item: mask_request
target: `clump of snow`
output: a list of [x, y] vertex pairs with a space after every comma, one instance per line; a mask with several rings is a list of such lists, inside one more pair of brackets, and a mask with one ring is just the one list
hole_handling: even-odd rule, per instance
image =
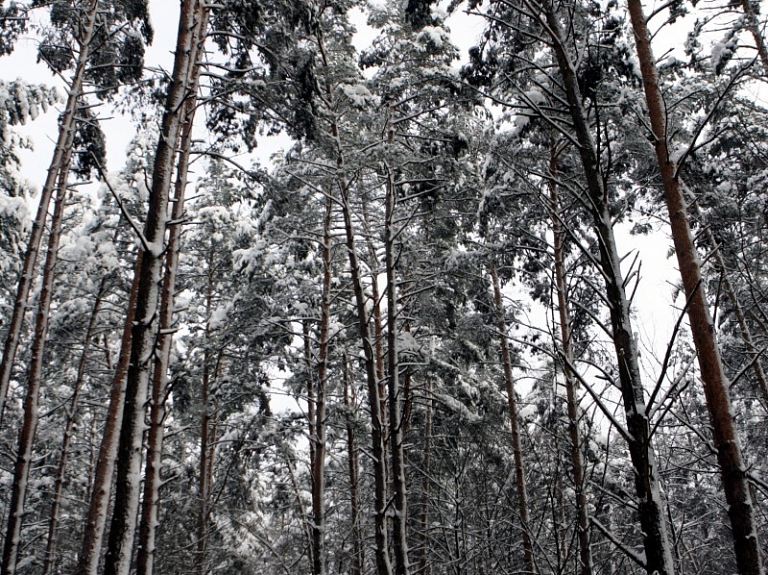
[[360, 108], [372, 105], [379, 105], [381, 99], [377, 96], [375, 96], [362, 84], [343, 84], [340, 88], [344, 95], [351, 101], [352, 105]]
[[419, 33], [416, 39], [418, 42], [432, 49], [438, 50], [443, 48], [444, 45], [450, 42], [447, 32], [443, 27], [429, 26], [425, 26]]

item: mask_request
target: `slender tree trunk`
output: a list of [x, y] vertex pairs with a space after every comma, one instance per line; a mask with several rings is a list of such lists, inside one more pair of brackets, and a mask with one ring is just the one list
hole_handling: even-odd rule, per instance
[[116, 495], [105, 566], [105, 575], [127, 575], [130, 568], [139, 501], [141, 454], [147, 391], [158, 325], [158, 299], [163, 260], [167, 213], [176, 149], [179, 142], [187, 105], [194, 105], [197, 95], [197, 73], [195, 69], [200, 62], [206, 32], [209, 6], [200, 0], [182, 0], [174, 67], [163, 116], [161, 132], [156, 151], [147, 219], [144, 229], [142, 265], [140, 275], [135, 321], [133, 327], [130, 363], [127, 378], [125, 404], [118, 453]]
[[345, 352], [342, 359], [343, 365], [344, 404], [346, 409], [345, 423], [346, 427], [348, 456], [348, 469], [350, 488], [350, 497], [352, 532], [352, 550], [353, 556], [350, 571], [351, 575], [362, 575], [364, 568], [364, 549], [360, 525], [359, 494], [359, 463], [357, 442], [352, 419], [352, 415], [356, 410], [356, 403], [354, 386], [350, 379], [348, 359]]
[[209, 344], [211, 335], [209, 325], [213, 309], [214, 275], [214, 265], [215, 253], [213, 247], [208, 254], [208, 261], [206, 293], [206, 326], [205, 330], [206, 344], [203, 359], [201, 401], [202, 407], [200, 441], [200, 459], [198, 485], [199, 506], [197, 532], [195, 571], [198, 575], [207, 575], [207, 554], [209, 534], [210, 512], [210, 502], [213, 479], [213, 468], [215, 456], [215, 439], [217, 428], [218, 410], [211, 414], [211, 400], [210, 395], [211, 381], [217, 377], [219, 361], [217, 360], [216, 367], [211, 375], [211, 356]]
[[518, 424], [518, 410], [511, 363], [511, 357], [507, 337], [507, 329], [500, 282], [495, 265], [491, 264], [490, 269], [494, 294], [494, 301], [497, 318], [497, 328], [499, 332], [501, 357], [506, 390], [508, 398], [508, 413], [511, 431], [511, 438], [515, 470], [518, 510], [521, 526], [525, 566], [527, 572], [532, 574], [536, 572], [532, 542], [530, 532], [530, 516], [524, 464]]
[[[578, 522], [577, 526], [580, 551], [580, 575], [592, 575], [593, 567], [590, 538], [590, 529], [585, 487], [584, 461], [581, 448], [582, 440], [579, 425], [579, 410], [576, 379], [570, 368], [575, 363], [571, 343], [570, 316], [568, 304], [563, 240], [564, 234], [560, 217], [560, 205], [556, 182], [550, 182], [550, 198], [554, 241], [555, 279], [560, 327], [562, 352], [566, 360], [563, 369], [565, 379], [570, 447]], [[554, 178], [557, 173], [557, 157], [553, 143], [550, 147], [551, 155], [550, 172]]]
[[[156, 544], [156, 531], [159, 524], [159, 491], [162, 484], [161, 472], [166, 410], [166, 397], [168, 389], [168, 372], [173, 341], [173, 327], [177, 272], [181, 249], [181, 232], [192, 142], [192, 134], [197, 100], [193, 98], [185, 102], [180, 138], [173, 204], [169, 237], [166, 250], [165, 273], [161, 292], [160, 315], [152, 382], [149, 431], [137, 559], [137, 575], [153, 575]], [[201, 66], [193, 65], [190, 81], [191, 85], [197, 85]], [[202, 30], [207, 29], [207, 20], [199, 24]]]
[[18, 443], [18, 448], [8, 514], [8, 520], [0, 574], [5, 575], [14, 575], [16, 572], [25, 506], [25, 498], [32, 461], [34, 443], [39, 416], [38, 409], [40, 389], [42, 382], [45, 348], [54, 284], [54, 274], [61, 231], [64, 206], [66, 199], [70, 155], [66, 153], [59, 177], [57, 192], [43, 271], [42, 283], [35, 326], [26, 395], [24, 405], [24, 415]]
[[[134, 275], [129, 294], [119, 354], [112, 381], [109, 403], [97, 461], [84, 529], [83, 540], [75, 573], [79, 575], [96, 575], [103, 542], [117, 454], [118, 443], [123, 411], [126, 379], [130, 357], [132, 327], [135, 314], [142, 254], [139, 250], [134, 267]], [[106, 366], [111, 367], [108, 343], [105, 341]]]
[[[389, 429], [394, 501], [393, 536], [395, 564], [395, 575], [410, 575], [410, 565], [408, 554], [407, 523], [407, 492], [401, 409], [402, 399], [400, 391], [397, 317], [398, 312], [397, 276], [395, 267], [396, 255], [395, 239], [398, 233], [395, 227], [395, 187], [394, 174], [387, 168], [385, 189], [386, 193], [385, 204], [385, 259], [387, 286], [387, 338]], [[389, 139], [391, 144], [391, 129]]]
[[431, 459], [433, 424], [433, 413], [432, 380], [429, 374], [425, 377], [425, 408], [424, 441], [422, 469], [423, 476], [422, 483], [421, 505], [422, 505], [419, 521], [421, 532], [421, 543], [419, 551], [418, 570], [419, 575], [431, 575], [431, 566], [429, 554], [430, 545], [429, 528], [429, 511], [431, 476]]
[[600, 163], [585, 110], [574, 64], [566, 50], [563, 32], [554, 5], [542, 5], [544, 24], [547, 28], [563, 82], [587, 186], [587, 195], [600, 254], [600, 263], [606, 289], [606, 298], [610, 308], [611, 326], [629, 438], [628, 445], [635, 473], [635, 492], [637, 497], [638, 511], [643, 537], [647, 572], [662, 575], [674, 575], [674, 567], [664, 514], [654, 450], [651, 442], [650, 425], [644, 397], [644, 390], [638, 363], [638, 351], [631, 320], [629, 303], [625, 290], [619, 254], [613, 229], [613, 221], [607, 205], [607, 194], [600, 169]]
[[[386, 451], [384, 443], [384, 428], [381, 418], [380, 382], [377, 376], [375, 362], [375, 351], [369, 328], [368, 315], [366, 311], [366, 301], [359, 264], [348, 189], [343, 179], [340, 183], [342, 209], [344, 221], [351, 280], [354, 294], [361, 341], [363, 347], [365, 370], [368, 388], [371, 418], [372, 455], [374, 469], [375, 541], [377, 575], [392, 575], [392, 567], [389, 552], [389, 541], [386, 517], [387, 502], [387, 478], [385, 462]], [[340, 158], [340, 168], [344, 167]]]
[[32, 225], [17, 288], [17, 292], [0, 362], [0, 429], [2, 425], [6, 399], [16, 354], [23, 325], [29, 294], [34, 281], [38, 255], [44, 232], [50, 201], [61, 173], [67, 172], [76, 129], [76, 122], [79, 102], [82, 95], [85, 73], [91, 57], [92, 41], [96, 25], [99, 0], [90, 0], [82, 33], [82, 40], [73, 76], [70, 82], [67, 101], [61, 115], [57, 142], [41, 193], [37, 213]]
[[[374, 344], [374, 348], [376, 360], [376, 373], [379, 381], [380, 413], [383, 428], [388, 429], [387, 388], [385, 366], [384, 342], [385, 338], [381, 306], [382, 299], [379, 287], [379, 269], [372, 267], [371, 274], [371, 298], [374, 303], [372, 309]], [[372, 237], [367, 206], [367, 202], [363, 198], [362, 203], [362, 215], [365, 228], [365, 236], [370, 262], [378, 262], [379, 258]], [[390, 438], [385, 434], [383, 439], [385, 452], [385, 470], [389, 482], [390, 475], [389, 464], [390, 458], [388, 454]]]
[[323, 233], [322, 257], [323, 261], [323, 279], [321, 299], [321, 309], [317, 371], [317, 381], [314, 435], [309, 440], [314, 444], [312, 472], [313, 473], [312, 494], [313, 524], [312, 528], [313, 546], [313, 575], [324, 575], [326, 571], [325, 532], [325, 469], [326, 439], [326, 388], [328, 376], [328, 362], [330, 329], [331, 281], [331, 232], [333, 199], [329, 195], [326, 199]]
[[633, 28], [657, 159], [661, 176], [675, 250], [686, 296], [689, 302], [688, 315], [704, 387], [731, 525], [738, 571], [743, 575], [762, 575], [763, 571], [757, 532], [754, 525], [752, 502], [739, 440], [735, 430], [728, 390], [729, 382], [724, 372], [715, 332], [703, 287], [701, 268], [690, 227], [686, 204], [678, 175], [676, 162], [671, 159], [667, 145], [666, 111], [657, 78], [657, 72], [641, 0], [628, 0], [630, 19]]
[[101, 309], [102, 300], [106, 291], [106, 279], [102, 279], [99, 286], [83, 340], [83, 347], [78, 364], [77, 372], [69, 407], [64, 431], [54, 487], [53, 500], [51, 507], [47, 541], [42, 575], [49, 575], [54, 571], [56, 542], [58, 531], [59, 514], [63, 491], [64, 480], [68, 458], [69, 444], [73, 434], [76, 417], [79, 406], [79, 398], [85, 376], [85, 371], [91, 348], [93, 334], [98, 316]]

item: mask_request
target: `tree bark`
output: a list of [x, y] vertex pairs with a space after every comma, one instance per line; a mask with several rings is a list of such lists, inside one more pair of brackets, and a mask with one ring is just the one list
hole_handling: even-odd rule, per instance
[[[134, 267], [134, 275], [129, 294], [119, 354], [112, 381], [108, 410], [98, 455], [89, 504], [84, 527], [83, 539], [75, 572], [76, 575], [96, 575], [99, 563], [106, 525], [108, 508], [110, 500], [124, 403], [126, 378], [129, 364], [133, 321], [135, 315], [142, 256], [139, 250]], [[105, 342], [105, 351], [108, 368], [111, 363], [108, 354], [109, 349]]]
[[38, 255], [44, 232], [50, 201], [62, 171], [68, 172], [69, 163], [76, 129], [76, 121], [79, 102], [82, 95], [86, 69], [90, 61], [93, 36], [96, 28], [99, 0], [91, 0], [88, 6], [82, 33], [82, 39], [74, 73], [69, 86], [67, 101], [60, 118], [59, 130], [56, 145], [41, 193], [37, 211], [32, 227], [26, 250], [17, 288], [17, 292], [0, 362], [0, 429], [3, 421], [6, 400], [16, 354], [23, 325], [30, 291], [34, 281]]
[[352, 539], [352, 560], [350, 570], [351, 575], [362, 575], [364, 568], [364, 549], [360, 525], [359, 494], [359, 462], [357, 442], [353, 424], [352, 415], [356, 410], [356, 402], [354, 384], [350, 380], [350, 373], [347, 356], [345, 352], [342, 359], [343, 365], [343, 398], [346, 411], [345, 422], [347, 440], [348, 462], [348, 469], [350, 488], [350, 517], [352, 525], [351, 535]]
[[73, 434], [77, 411], [79, 407], [79, 398], [85, 376], [85, 371], [93, 337], [93, 333], [106, 289], [106, 279], [102, 279], [100, 284], [83, 339], [83, 347], [78, 364], [77, 373], [67, 414], [67, 419], [64, 431], [54, 487], [53, 500], [51, 507], [47, 541], [42, 574], [49, 575], [53, 572], [55, 563], [55, 554], [58, 529], [59, 514], [63, 491], [63, 487], [68, 457], [69, 444]]
[[618, 366], [620, 384], [629, 438], [628, 445], [635, 472], [635, 490], [645, 550], [646, 569], [649, 574], [674, 575], [674, 567], [664, 514], [654, 449], [651, 442], [650, 425], [644, 397], [644, 390], [638, 363], [638, 351], [631, 320], [629, 302], [626, 295], [618, 250], [613, 229], [613, 223], [608, 204], [608, 196], [600, 170], [600, 163], [583, 102], [574, 64], [566, 50], [563, 32], [554, 6], [547, 3], [543, 17], [563, 80], [563, 84], [577, 141], [587, 189], [588, 200], [600, 254], [600, 265], [606, 288], [606, 296], [610, 309], [612, 335]]
[[429, 510], [431, 478], [431, 459], [433, 424], [433, 413], [432, 380], [429, 374], [425, 377], [425, 408], [424, 441], [422, 469], [423, 477], [422, 481], [421, 510], [419, 521], [421, 532], [421, 545], [419, 550], [418, 571], [419, 575], [431, 575], [431, 566], [429, 554], [430, 545], [429, 528]]
[[167, 226], [167, 213], [175, 156], [184, 120], [183, 115], [188, 105], [194, 105], [197, 95], [197, 76], [196, 67], [200, 62], [206, 31], [209, 6], [200, 0], [182, 0], [173, 73], [167, 96], [160, 135], [156, 151], [147, 219], [144, 230], [142, 263], [139, 282], [136, 313], [132, 334], [131, 355], [127, 378], [125, 404], [118, 453], [116, 495], [105, 566], [105, 575], [129, 575], [139, 501], [141, 454], [147, 391], [158, 325], [158, 294], [163, 262], [164, 238]]
[[328, 363], [330, 331], [331, 281], [332, 277], [331, 260], [331, 231], [333, 199], [329, 194], [326, 199], [323, 233], [322, 258], [323, 262], [323, 278], [321, 300], [321, 313], [319, 331], [319, 343], [317, 367], [317, 386], [315, 398], [314, 423], [314, 433], [309, 441], [314, 445], [312, 467], [312, 499], [313, 521], [312, 531], [313, 545], [313, 575], [324, 575], [326, 571], [325, 530], [325, 465], [326, 443], [326, 389], [328, 377]]
[[511, 363], [511, 357], [508, 344], [504, 305], [502, 299], [501, 286], [495, 265], [491, 264], [490, 271], [494, 296], [494, 302], [497, 319], [497, 328], [499, 333], [500, 349], [505, 385], [508, 398], [508, 414], [510, 425], [513, 456], [514, 461], [518, 511], [521, 527], [525, 567], [527, 573], [536, 573], [533, 546], [530, 533], [530, 515], [526, 482], [526, 476], [519, 431], [517, 402]]
[[[152, 382], [149, 431], [147, 445], [147, 458], [145, 471], [137, 561], [137, 575], [153, 575], [154, 556], [156, 545], [156, 531], [159, 524], [159, 491], [162, 484], [161, 470], [168, 385], [168, 372], [173, 341], [173, 327], [177, 272], [181, 249], [181, 234], [185, 195], [188, 179], [193, 127], [196, 107], [196, 98], [185, 100], [179, 144], [178, 157], [170, 231], [166, 250], [165, 273], [161, 292], [160, 315]], [[189, 80], [192, 85], [197, 85], [201, 66], [193, 64]], [[207, 11], [200, 25], [200, 30], [207, 30]], [[197, 42], [203, 42], [202, 36]]]
[[585, 488], [585, 476], [583, 455], [581, 448], [582, 440], [579, 425], [579, 409], [577, 393], [577, 383], [570, 367], [575, 364], [571, 343], [571, 324], [566, 283], [565, 258], [563, 242], [564, 232], [560, 215], [560, 204], [557, 187], [554, 178], [557, 173], [557, 155], [552, 142], [550, 146], [551, 157], [550, 172], [554, 179], [549, 184], [550, 192], [550, 207], [552, 214], [552, 221], [554, 241], [553, 248], [555, 268], [555, 279], [562, 352], [565, 359], [563, 370], [565, 380], [571, 460], [578, 521], [577, 525], [580, 557], [580, 567], [579, 571], [581, 575], [592, 575], [593, 569], [590, 535], [590, 528]]
[[762, 575], [763, 571], [757, 532], [754, 524], [752, 502], [739, 440], [735, 429], [728, 390], [729, 382], [724, 372], [716, 336], [703, 287], [701, 267], [691, 231], [682, 186], [677, 173], [677, 163], [670, 157], [667, 140], [666, 111], [658, 82], [656, 64], [652, 53], [650, 36], [640, 0], [627, 0], [642, 77], [658, 165], [660, 171], [675, 251], [686, 296], [689, 302], [688, 315], [704, 388], [730, 521], [738, 570], [741, 575]]
[[70, 153], [66, 153], [59, 174], [57, 191], [43, 272], [42, 283], [35, 325], [24, 409], [23, 421], [19, 437], [17, 455], [8, 514], [8, 520], [0, 574], [5, 575], [15, 575], [21, 539], [22, 524], [25, 511], [25, 500], [33, 454], [34, 443], [39, 417], [38, 409], [40, 389], [42, 382], [45, 348], [54, 284], [54, 274], [61, 231], [64, 206], [66, 200]]
[[211, 413], [211, 400], [210, 395], [212, 379], [217, 378], [220, 355], [211, 374], [211, 354], [209, 345], [211, 333], [209, 325], [213, 309], [214, 277], [214, 270], [215, 250], [211, 248], [208, 254], [208, 260], [206, 294], [206, 325], [205, 329], [206, 343], [203, 360], [201, 399], [202, 409], [200, 435], [200, 458], [198, 484], [198, 495], [199, 501], [195, 565], [197, 575], [206, 575], [210, 518], [211, 510], [210, 502], [212, 490], [215, 453], [215, 440], [217, 432], [218, 408]]
[[[403, 445], [403, 431], [401, 423], [401, 398], [399, 378], [398, 331], [397, 325], [398, 305], [395, 241], [397, 234], [394, 221], [396, 203], [394, 173], [387, 167], [385, 187], [385, 260], [387, 287], [387, 364], [388, 376], [387, 380], [390, 447], [392, 463], [392, 476], [394, 500], [393, 535], [393, 546], [395, 562], [395, 575], [410, 575], [410, 565], [408, 554], [407, 523], [407, 489], [405, 471], [405, 459]], [[390, 128], [389, 140], [391, 144], [392, 133]]]

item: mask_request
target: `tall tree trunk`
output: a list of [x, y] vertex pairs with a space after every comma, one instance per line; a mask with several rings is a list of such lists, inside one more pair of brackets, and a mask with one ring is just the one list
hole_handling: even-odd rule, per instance
[[[387, 324], [388, 404], [390, 447], [392, 463], [392, 476], [394, 500], [393, 539], [393, 546], [395, 561], [395, 575], [409, 575], [410, 569], [408, 554], [407, 524], [407, 492], [401, 409], [402, 399], [400, 391], [397, 318], [398, 314], [398, 304], [395, 241], [397, 234], [395, 227], [396, 190], [393, 172], [388, 168], [386, 172], [385, 194], [385, 260], [387, 287]], [[392, 142], [392, 131], [390, 127], [388, 139]]]
[[620, 384], [627, 425], [629, 449], [634, 471], [638, 511], [643, 537], [647, 573], [662, 575], [674, 575], [674, 567], [664, 514], [654, 449], [651, 442], [650, 424], [644, 397], [644, 390], [638, 363], [638, 349], [631, 321], [629, 301], [626, 295], [619, 254], [613, 229], [613, 222], [607, 202], [608, 195], [600, 169], [600, 163], [578, 82], [575, 66], [566, 49], [565, 38], [554, 4], [542, 4], [544, 24], [550, 37], [566, 95], [587, 187], [587, 197], [600, 254], [600, 265], [605, 284], [605, 294], [610, 310], [612, 334], [618, 367]]
[[[159, 490], [162, 484], [161, 472], [168, 385], [168, 372], [173, 341], [173, 327], [177, 272], [181, 249], [181, 234], [185, 195], [188, 179], [193, 127], [197, 100], [192, 98], [185, 101], [180, 139], [170, 231], [166, 251], [165, 272], [161, 293], [160, 313], [151, 391], [150, 418], [141, 515], [137, 561], [137, 575], [153, 575], [154, 556], [156, 545], [156, 531], [159, 524]], [[193, 65], [190, 81], [191, 85], [197, 85], [201, 66]], [[201, 31], [207, 29], [207, 20], [200, 24]]]
[[32, 461], [34, 443], [39, 416], [38, 409], [40, 389], [42, 381], [47, 332], [54, 285], [54, 274], [61, 231], [64, 206], [66, 199], [70, 155], [66, 153], [59, 177], [57, 192], [48, 243], [34, 332], [22, 427], [19, 435], [18, 448], [8, 514], [8, 520], [0, 574], [5, 575], [14, 575], [16, 571], [19, 551], [26, 493]]
[[213, 479], [213, 470], [215, 455], [215, 439], [217, 430], [218, 410], [211, 413], [211, 402], [210, 393], [212, 381], [216, 378], [218, 371], [219, 359], [211, 374], [210, 329], [210, 320], [213, 312], [214, 270], [215, 251], [212, 247], [207, 255], [208, 259], [206, 294], [206, 324], [205, 331], [206, 343], [203, 356], [203, 365], [201, 387], [201, 401], [202, 407], [200, 437], [200, 459], [198, 483], [198, 492], [199, 502], [195, 566], [197, 575], [207, 575], [207, 558], [210, 516], [210, 503]]
[[428, 373], [425, 378], [425, 409], [424, 440], [422, 470], [423, 474], [421, 500], [421, 512], [419, 520], [419, 524], [421, 531], [421, 543], [419, 551], [418, 570], [419, 575], [431, 575], [431, 566], [429, 554], [430, 543], [429, 530], [429, 511], [431, 476], [431, 459], [433, 424], [432, 378]]
[[314, 434], [309, 441], [314, 444], [312, 472], [312, 499], [313, 521], [312, 531], [313, 547], [313, 575], [324, 575], [326, 571], [325, 534], [325, 474], [326, 434], [326, 388], [328, 376], [328, 362], [330, 331], [331, 281], [332, 277], [331, 260], [331, 231], [333, 199], [329, 194], [326, 199], [323, 233], [322, 255], [323, 263], [323, 279], [321, 299], [321, 313], [319, 331], [319, 343], [317, 369], [317, 386], [315, 400], [315, 409]]
[[[88, 510], [85, 521], [83, 538], [75, 575], [96, 575], [99, 563], [106, 525], [108, 508], [111, 494], [121, 424], [123, 413], [126, 380], [130, 357], [132, 330], [138, 293], [142, 255], [140, 250], [134, 265], [134, 277], [131, 285], [125, 314], [126, 318], [121, 339], [120, 349], [111, 384], [109, 404], [95, 469]], [[105, 339], [105, 349], [107, 368], [111, 367], [109, 348]]]
[[342, 359], [343, 379], [343, 398], [346, 411], [345, 420], [347, 439], [348, 461], [348, 469], [350, 488], [350, 511], [352, 527], [351, 533], [352, 541], [352, 561], [350, 569], [351, 575], [362, 575], [364, 568], [364, 549], [360, 525], [359, 494], [359, 465], [357, 441], [353, 425], [352, 414], [357, 410], [354, 386], [350, 379], [350, 373], [347, 356], [345, 352]]
[[[379, 276], [380, 270], [372, 265], [370, 277], [371, 285], [371, 298], [374, 303], [372, 307], [374, 347], [376, 362], [376, 373], [379, 381], [380, 413], [383, 429], [388, 428], [387, 388], [385, 366], [384, 342], [385, 338], [381, 306], [382, 298], [379, 288]], [[362, 197], [362, 217], [365, 228], [365, 240], [367, 245], [369, 261], [378, 263], [379, 257], [372, 238], [370, 222], [366, 200]], [[385, 453], [385, 467], [388, 483], [390, 476], [389, 463], [390, 459], [388, 455], [390, 438], [385, 434], [383, 438]]]
[[130, 364], [127, 377], [125, 403], [118, 453], [116, 495], [106, 558], [105, 575], [127, 575], [130, 568], [139, 501], [141, 456], [148, 383], [158, 325], [158, 299], [163, 260], [167, 213], [175, 156], [188, 104], [193, 106], [197, 96], [197, 67], [202, 57], [210, 6], [201, 0], [182, 0], [173, 73], [169, 88], [155, 157], [148, 213], [142, 240], [143, 253], [138, 292], [136, 315], [133, 327]]
[[500, 282], [495, 266], [491, 263], [490, 270], [493, 286], [495, 310], [497, 317], [497, 328], [499, 332], [500, 344], [500, 349], [505, 385], [508, 398], [508, 415], [510, 423], [512, 447], [515, 471], [518, 511], [521, 526], [525, 567], [527, 572], [531, 574], [536, 573], [533, 548], [530, 532], [530, 516], [524, 464], [518, 424], [518, 413], [517, 402], [511, 363], [511, 357], [507, 337], [507, 329]]
[[549, 183], [554, 243], [553, 247], [555, 268], [555, 278], [562, 351], [565, 360], [563, 370], [565, 380], [571, 459], [578, 521], [577, 526], [580, 551], [580, 575], [593, 575], [593, 562], [591, 550], [589, 517], [585, 492], [585, 478], [583, 454], [581, 448], [582, 440], [579, 425], [579, 410], [576, 379], [570, 368], [575, 363], [571, 343], [571, 324], [566, 283], [565, 258], [563, 242], [564, 232], [560, 214], [560, 204], [557, 187], [555, 181], [557, 173], [557, 156], [554, 143], [550, 144], [550, 172], [554, 179]]
[[69, 444], [73, 435], [77, 412], [79, 407], [79, 398], [85, 376], [85, 371], [91, 348], [94, 330], [106, 289], [107, 279], [103, 278], [100, 283], [83, 339], [83, 348], [78, 363], [77, 372], [69, 407], [67, 413], [67, 419], [63, 435], [57, 470], [51, 507], [46, 548], [42, 575], [49, 575], [54, 571], [56, 541], [58, 533], [59, 514], [63, 492], [63, 488], [68, 456]]
[[[386, 451], [384, 443], [384, 428], [381, 417], [380, 385], [376, 370], [375, 351], [370, 332], [368, 314], [366, 310], [366, 299], [362, 282], [362, 277], [357, 256], [357, 250], [350, 203], [349, 190], [345, 181], [339, 180], [341, 195], [340, 199], [343, 213], [351, 279], [354, 295], [361, 342], [363, 348], [366, 379], [368, 388], [371, 418], [372, 455], [374, 470], [374, 493], [375, 543], [377, 575], [392, 575], [392, 567], [389, 552], [389, 541], [386, 517], [387, 501], [387, 476], [385, 462]], [[343, 160], [339, 154], [339, 167], [343, 178]], [[338, 132], [333, 135], [338, 139]]]
[[22, 329], [30, 291], [34, 281], [38, 255], [44, 232], [50, 201], [61, 173], [68, 171], [75, 133], [79, 102], [82, 95], [86, 69], [90, 61], [92, 45], [98, 12], [99, 0], [90, 0], [86, 14], [86, 18], [82, 31], [82, 39], [74, 73], [68, 88], [68, 98], [60, 118], [58, 137], [42, 190], [27, 246], [17, 288], [17, 292], [0, 362], [0, 429], [2, 424], [8, 390], [16, 354]]
[[741, 575], [761, 575], [763, 571], [757, 532], [754, 525], [752, 502], [739, 440], [735, 429], [728, 392], [729, 382], [724, 372], [715, 332], [703, 287], [701, 268], [690, 227], [686, 204], [677, 171], [677, 163], [670, 157], [667, 140], [666, 111], [658, 82], [656, 64], [652, 53], [650, 36], [640, 0], [628, 0], [630, 19], [633, 28], [657, 159], [664, 190], [664, 199], [668, 210], [671, 232], [684, 289], [689, 302], [688, 315], [704, 388], [731, 526], [737, 565]]

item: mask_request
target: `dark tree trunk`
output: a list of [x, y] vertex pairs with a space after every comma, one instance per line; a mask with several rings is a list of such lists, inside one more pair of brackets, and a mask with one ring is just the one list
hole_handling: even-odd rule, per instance
[[[168, 374], [174, 331], [173, 327], [177, 272], [181, 249], [181, 235], [185, 196], [189, 168], [196, 100], [192, 98], [185, 101], [179, 145], [174, 195], [170, 230], [165, 257], [165, 271], [161, 293], [159, 328], [156, 345], [156, 356], [152, 376], [149, 433], [147, 443], [147, 459], [145, 469], [137, 561], [137, 575], [153, 575], [154, 557], [156, 543], [156, 531], [159, 524], [159, 491], [162, 484], [161, 470], [168, 385]], [[190, 83], [197, 86], [201, 66], [193, 65]], [[200, 25], [201, 30], [208, 28], [205, 19]]]
[[356, 435], [354, 430], [352, 414], [356, 411], [356, 404], [354, 384], [350, 379], [350, 371], [347, 356], [345, 352], [342, 359], [343, 363], [344, 403], [346, 410], [345, 422], [347, 438], [348, 462], [348, 469], [350, 488], [350, 511], [352, 527], [352, 561], [350, 569], [351, 575], [362, 575], [364, 568], [364, 548], [360, 526], [359, 493], [359, 459]]
[[312, 496], [313, 524], [312, 528], [313, 550], [313, 575], [324, 575], [326, 571], [325, 532], [325, 474], [326, 434], [326, 389], [328, 377], [328, 361], [330, 330], [331, 282], [332, 277], [331, 260], [331, 231], [333, 199], [329, 195], [326, 200], [323, 230], [322, 258], [323, 262], [323, 276], [317, 369], [317, 386], [314, 402], [314, 432], [309, 441], [314, 445], [312, 465]]
[[394, 174], [388, 169], [386, 174], [385, 223], [385, 260], [387, 287], [387, 320], [388, 404], [390, 447], [392, 463], [392, 477], [394, 500], [393, 535], [393, 546], [395, 561], [395, 575], [410, 575], [410, 564], [408, 554], [407, 521], [407, 493], [404, 450], [403, 445], [403, 431], [401, 423], [401, 411], [402, 397], [400, 391], [397, 318], [398, 312], [397, 275], [395, 267], [396, 253], [395, 239], [397, 232], [394, 219], [396, 203]]
[[[142, 255], [139, 251], [134, 267], [134, 276], [130, 290], [118, 359], [111, 384], [111, 390], [105, 425], [100, 446], [84, 529], [83, 539], [75, 575], [96, 575], [99, 564], [104, 536], [111, 493], [124, 405], [125, 387], [130, 355], [132, 329], [137, 299]], [[109, 348], [105, 341], [106, 364], [110, 367]]]

